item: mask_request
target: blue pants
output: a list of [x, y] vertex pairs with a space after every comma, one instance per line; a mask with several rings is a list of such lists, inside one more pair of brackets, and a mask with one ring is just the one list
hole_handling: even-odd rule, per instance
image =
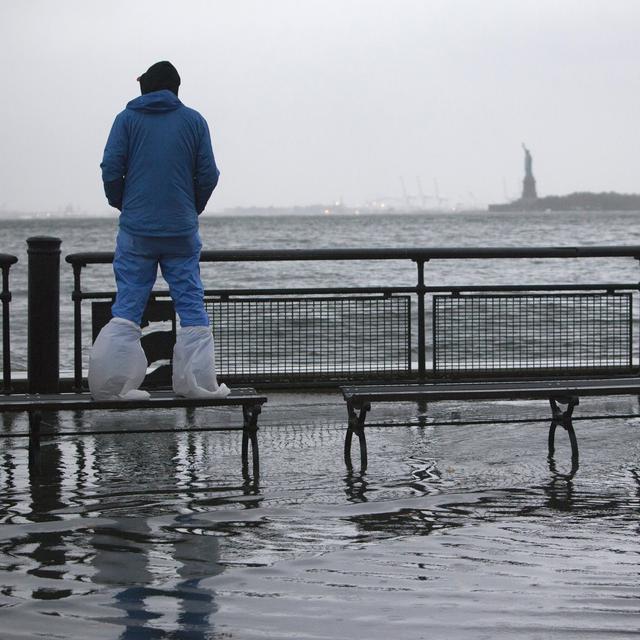
[[135, 236], [120, 229], [118, 234], [113, 265], [117, 287], [116, 300], [112, 307], [112, 316], [126, 319], [140, 325], [145, 308], [156, 279], [158, 264], [168, 285], [182, 327], [193, 326], [209, 326], [209, 320], [204, 307], [203, 297], [204, 293], [200, 276], [199, 259], [202, 245], [198, 232], [190, 236], [168, 237]]

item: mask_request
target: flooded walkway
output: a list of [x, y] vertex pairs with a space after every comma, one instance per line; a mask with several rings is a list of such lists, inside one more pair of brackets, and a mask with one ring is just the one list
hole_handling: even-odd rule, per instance
[[[29, 476], [26, 439], [3, 438], [0, 442], [0, 485], [2, 489], [0, 540], [0, 617], [2, 638], [177, 638], [250, 639], [457, 638], [636, 638], [639, 616], [640, 417], [637, 398], [584, 399], [575, 424], [581, 451], [580, 468], [574, 478], [567, 477], [569, 447], [561, 432], [557, 435], [556, 467], [545, 458], [549, 408], [545, 402], [443, 403], [429, 407], [425, 416], [412, 404], [374, 407], [368, 428], [369, 467], [365, 475], [347, 473], [341, 456], [347, 413], [338, 393], [299, 394], [271, 392], [260, 421], [261, 478], [243, 477], [239, 463], [240, 432], [126, 434], [127, 425], [170, 430], [186, 426], [185, 411], [100, 412], [60, 416], [56, 429], [115, 430], [123, 433], [44, 440], [40, 475]], [[234, 410], [201, 409], [191, 423], [196, 427], [238, 423]], [[4, 417], [3, 434], [27, 430], [25, 417]], [[601, 420], [588, 417], [614, 414], [628, 417]]]

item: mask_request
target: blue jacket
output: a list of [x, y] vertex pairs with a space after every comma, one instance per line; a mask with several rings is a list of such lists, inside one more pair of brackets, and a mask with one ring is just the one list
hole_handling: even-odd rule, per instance
[[109, 204], [121, 210], [119, 226], [133, 235], [152, 236], [188, 236], [198, 230], [198, 215], [202, 212], [218, 181], [219, 172], [216, 166], [207, 123], [198, 112], [183, 105], [176, 95], [167, 89], [142, 95], [128, 103], [125, 110], [117, 115], [108, 138], [101, 166], [105, 191]]

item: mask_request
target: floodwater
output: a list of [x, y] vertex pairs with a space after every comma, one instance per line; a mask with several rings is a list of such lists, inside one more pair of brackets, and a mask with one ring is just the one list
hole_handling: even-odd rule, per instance
[[[365, 474], [345, 469], [342, 450], [347, 414], [339, 393], [271, 393], [260, 418], [260, 475], [242, 473], [239, 432], [202, 430], [240, 425], [240, 410], [152, 411], [47, 415], [45, 431], [84, 433], [44, 439], [38, 464], [29, 468], [23, 416], [1, 416], [0, 437], [0, 640], [27, 638], [103, 639], [328, 640], [501, 639], [636, 638], [640, 629], [640, 410], [637, 397], [584, 399], [574, 412], [580, 451], [580, 468], [571, 471], [566, 434], [558, 429], [555, 460], [547, 460], [548, 405], [543, 402], [443, 403], [428, 406], [426, 414], [414, 404], [373, 405], [368, 428], [369, 466]], [[207, 248], [297, 248], [325, 246], [556, 245], [638, 243], [637, 214], [575, 214], [559, 215], [482, 214], [372, 218], [204, 219], [202, 233]], [[295, 265], [207, 265], [202, 269], [207, 286], [414, 285], [416, 268], [410, 263], [326, 263]], [[637, 261], [623, 260], [429, 263], [427, 272], [430, 283], [638, 282]], [[114, 220], [54, 221], [0, 221], [6, 243], [0, 250], [19, 255], [21, 262], [12, 270], [14, 359], [17, 370], [25, 367], [26, 236], [47, 233], [63, 237], [63, 252], [112, 248]], [[70, 270], [62, 263], [62, 366], [71, 364]], [[113, 285], [108, 268], [87, 269], [86, 286], [104, 291]], [[133, 425], [145, 433], [126, 433]]]
[[[640, 228], [637, 212], [584, 212], [515, 214], [498, 212], [471, 212], [456, 214], [438, 214], [346, 216], [297, 216], [250, 217], [208, 216], [202, 219], [200, 231], [205, 249], [297, 249], [351, 247], [536, 246], [610, 245], [640, 244]], [[418, 283], [415, 264], [408, 260], [378, 261], [219, 263], [202, 264], [203, 281], [208, 289], [231, 288], [398, 286], [413, 287]], [[425, 276], [427, 285], [595, 283], [637, 283], [640, 272], [637, 261], [631, 258], [576, 260], [433, 260], [426, 265]], [[36, 219], [0, 220], [0, 232], [3, 242], [0, 252], [18, 255], [20, 261], [11, 269], [12, 309], [12, 363], [15, 371], [26, 370], [27, 259], [25, 239], [35, 235], [53, 235], [62, 238], [62, 256], [76, 252], [113, 250], [117, 224], [115, 219]], [[63, 259], [61, 263], [60, 367], [70, 372], [73, 362], [73, 342], [72, 269]], [[82, 270], [83, 291], [109, 291], [115, 289], [111, 265], [95, 265]], [[91, 336], [86, 302], [83, 330], [83, 363], [87, 367]], [[427, 323], [432, 315], [430, 297], [427, 302]], [[166, 285], [159, 276], [157, 288], [166, 290]], [[637, 325], [639, 304], [634, 312]], [[415, 303], [413, 325], [417, 322]]]
[[[430, 406], [425, 417], [414, 404], [374, 405], [368, 435], [370, 463], [366, 474], [346, 471], [342, 457], [345, 411], [338, 394], [293, 395], [272, 392], [262, 415], [260, 476], [242, 475], [239, 432], [202, 432], [194, 429], [239, 424], [239, 412], [201, 409], [190, 423], [183, 412], [98, 412], [49, 418], [56, 431], [82, 430], [87, 434], [44, 440], [38, 472], [29, 472], [25, 439], [5, 439], [1, 445], [0, 638], [115, 638], [308, 639], [555, 638], [633, 638], [640, 628], [640, 421], [637, 398], [587, 399], [576, 409], [581, 461], [572, 477], [565, 433], [558, 432], [555, 462], [546, 459], [547, 407], [544, 402], [444, 403]], [[155, 431], [191, 427], [192, 431], [139, 434], [124, 433], [132, 420]], [[5, 420], [4, 433], [25, 431], [25, 419]], [[95, 429], [116, 433], [91, 436]], [[625, 418], [590, 419], [618, 414]]]

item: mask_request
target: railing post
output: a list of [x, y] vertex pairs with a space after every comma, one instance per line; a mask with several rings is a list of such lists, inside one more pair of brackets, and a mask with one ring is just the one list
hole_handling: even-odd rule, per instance
[[3, 393], [10, 393], [12, 384], [11, 376], [10, 333], [10, 317], [9, 306], [11, 298], [11, 293], [9, 287], [9, 265], [3, 265], [2, 270], [2, 291], [1, 295], [2, 301], [2, 329], [3, 333], [2, 337], [3, 341]]
[[74, 305], [74, 388], [76, 392], [82, 391], [82, 331], [81, 308], [82, 302], [81, 279], [81, 274], [82, 264], [73, 263], [74, 286], [72, 294], [72, 298]]
[[419, 381], [423, 382], [426, 377], [426, 339], [425, 316], [425, 297], [426, 291], [424, 275], [424, 268], [425, 260], [421, 259], [416, 260], [418, 272], [418, 281], [416, 289], [418, 304], [418, 375]]
[[59, 381], [59, 308], [60, 286], [60, 239], [55, 237], [37, 236], [28, 239], [28, 369], [29, 393], [57, 393]]
[[[640, 256], [637, 255], [633, 257], [637, 262], [640, 267]], [[638, 368], [640, 368], [640, 342], [639, 344], [638, 355], [639, 359], [638, 364]], [[638, 290], [640, 296], [640, 281], [638, 284]], [[638, 396], [638, 397], [640, 401], [640, 396]], [[633, 365], [633, 361], [632, 359], [632, 363]]]

